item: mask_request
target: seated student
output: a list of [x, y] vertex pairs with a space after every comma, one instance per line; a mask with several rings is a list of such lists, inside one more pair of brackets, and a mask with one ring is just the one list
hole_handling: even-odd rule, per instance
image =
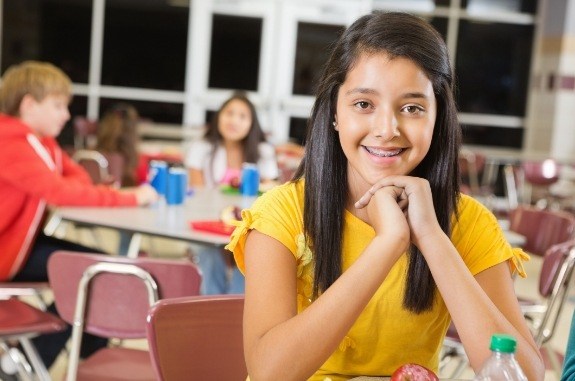
[[[224, 102], [210, 124], [203, 139], [193, 142], [186, 154], [184, 163], [190, 173], [190, 186], [214, 188], [220, 185], [229, 185], [240, 178], [243, 162], [257, 163], [261, 181], [275, 180], [279, 174], [274, 147], [266, 141], [265, 136], [260, 126], [254, 106], [244, 93], [237, 92]], [[208, 247], [201, 247], [198, 254], [198, 264], [202, 271], [203, 276], [202, 289], [204, 294], [244, 293], [244, 281], [243, 276], [234, 264], [230, 252]]]
[[[55, 140], [70, 116], [68, 105], [71, 99], [71, 81], [67, 75], [52, 64], [33, 61], [27, 61], [7, 68], [0, 85], [0, 140], [2, 147], [0, 151], [0, 245], [0, 281], [47, 281], [47, 260], [55, 250], [70, 250], [94, 252], [94, 249], [44, 235], [42, 229], [49, 205], [88, 206], [137, 206], [154, 202], [158, 195], [149, 184], [126, 190], [118, 190], [105, 186], [96, 186], [92, 184], [88, 173], [64, 152]], [[69, 337], [70, 331], [44, 336], [35, 339], [35, 344], [46, 366], [50, 367]], [[106, 341], [99, 338], [91, 348], [90, 340], [86, 340], [85, 355], [105, 345]]]
[[427, 21], [407, 13], [377, 12], [361, 17], [345, 30], [335, 44], [317, 86], [317, 94], [310, 118], [303, 161], [292, 181], [266, 192], [247, 210], [242, 211], [243, 218], [227, 246], [246, 277], [243, 329], [245, 359], [251, 379], [304, 380], [347, 380], [357, 376], [389, 376], [404, 363], [417, 363], [437, 372], [442, 345], [448, 327], [453, 321], [473, 369], [477, 371], [490, 355], [488, 343], [493, 333], [507, 333], [517, 338], [517, 360], [530, 381], [544, 379], [543, 360], [521, 312], [514, 289], [512, 271], [521, 269], [522, 250], [510, 247], [494, 217], [483, 205], [459, 192], [457, 160], [461, 135], [453, 93], [454, 79], [447, 48], [441, 35]]
[[575, 310], [573, 316], [571, 322], [570, 330], [566, 348], [563, 366], [563, 369], [560, 381], [575, 381]]
[[117, 153], [121, 154], [123, 161], [122, 178], [118, 180], [123, 187], [137, 185], [136, 174], [139, 158], [138, 148], [139, 140], [137, 126], [139, 118], [139, 114], [135, 107], [125, 103], [118, 103], [107, 109], [98, 123], [96, 148], [99, 152], [108, 153]]
[[[114, 154], [120, 154], [123, 160], [123, 166], [121, 170], [121, 178], [115, 179], [116, 183], [123, 187], [129, 187], [138, 185], [137, 174], [136, 172], [139, 164], [139, 154], [138, 150], [139, 138], [137, 129], [139, 118], [139, 114], [135, 107], [126, 103], [117, 103], [108, 109], [103, 115], [98, 124], [97, 135], [96, 150], [103, 153]], [[120, 239], [118, 251], [119, 255], [126, 255], [128, 250], [132, 234], [122, 231], [119, 234]]]

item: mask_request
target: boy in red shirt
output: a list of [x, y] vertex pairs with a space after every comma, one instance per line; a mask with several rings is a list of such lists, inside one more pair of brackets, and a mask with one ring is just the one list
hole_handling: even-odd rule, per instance
[[[49, 257], [55, 250], [72, 250], [92, 252], [96, 250], [44, 235], [42, 231], [47, 205], [90, 206], [136, 206], [150, 203], [158, 199], [155, 190], [147, 184], [128, 190], [117, 190], [109, 187], [93, 185], [87, 172], [67, 155], [55, 140], [70, 117], [68, 108], [71, 98], [71, 81], [67, 75], [55, 66], [45, 62], [27, 61], [7, 69], [0, 84], [0, 167], [0, 245], [0, 281], [47, 281], [46, 263]], [[70, 333], [66, 332], [61, 341], [53, 335], [46, 340], [39, 340], [36, 345], [48, 368], [64, 345]], [[45, 351], [41, 341], [51, 342], [53, 348]]]

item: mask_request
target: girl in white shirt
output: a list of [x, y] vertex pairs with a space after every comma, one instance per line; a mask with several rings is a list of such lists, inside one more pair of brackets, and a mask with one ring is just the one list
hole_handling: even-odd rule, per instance
[[192, 143], [185, 157], [185, 165], [189, 169], [191, 186], [212, 188], [221, 185], [229, 185], [240, 177], [242, 164], [246, 162], [257, 164], [262, 181], [273, 180], [277, 178], [279, 174], [274, 147], [266, 141], [264, 133], [260, 126], [254, 105], [243, 93], [234, 93], [229, 99], [224, 102], [212, 121], [209, 125], [204, 138]]
[[[274, 146], [266, 141], [264, 133], [260, 126], [254, 106], [245, 94], [237, 92], [224, 102], [210, 124], [203, 139], [193, 142], [187, 152], [184, 163], [189, 170], [190, 185], [195, 188], [215, 188], [221, 185], [232, 185], [239, 184], [242, 166], [245, 162], [257, 164], [261, 181], [275, 180], [279, 174]], [[239, 271], [233, 262], [233, 258], [228, 251], [211, 247], [202, 247], [198, 252], [197, 260], [203, 274], [202, 291], [205, 294], [243, 293], [245, 288], [243, 275]]]

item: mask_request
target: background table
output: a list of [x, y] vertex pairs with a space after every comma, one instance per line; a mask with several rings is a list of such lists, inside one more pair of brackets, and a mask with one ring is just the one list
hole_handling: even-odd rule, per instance
[[142, 235], [148, 235], [162, 237], [195, 243], [223, 246], [229, 242], [229, 236], [196, 230], [190, 228], [190, 222], [200, 220], [216, 220], [220, 218], [221, 211], [226, 207], [234, 205], [244, 209], [251, 206], [256, 197], [246, 197], [239, 195], [224, 194], [218, 190], [201, 190], [188, 197], [183, 205], [166, 205], [163, 201], [147, 207], [59, 207], [55, 209], [52, 217], [45, 229], [46, 234], [51, 235], [62, 221], [67, 221], [97, 227], [104, 227], [132, 233], [132, 237], [127, 255], [131, 257], [137, 257], [139, 251]]

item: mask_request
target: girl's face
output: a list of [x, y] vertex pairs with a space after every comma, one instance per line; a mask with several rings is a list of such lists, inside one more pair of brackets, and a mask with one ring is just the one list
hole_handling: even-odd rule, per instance
[[38, 136], [47, 137], [57, 137], [60, 133], [65, 124], [70, 118], [68, 107], [70, 99], [67, 95], [59, 95], [49, 94], [42, 100], [38, 102], [30, 95], [26, 95], [23, 100], [20, 110], [20, 117]]
[[252, 125], [252, 115], [249, 106], [243, 101], [238, 99], [234, 99], [227, 104], [219, 113], [218, 130], [225, 141], [230, 141], [235, 142], [243, 140], [248, 134]]
[[335, 120], [341, 146], [348, 161], [347, 169], [349, 185], [361, 193], [379, 180], [389, 175], [408, 175], [424, 158], [430, 148], [436, 115], [436, 101], [432, 84], [426, 75], [418, 66], [408, 59], [399, 57], [392, 59], [385, 53], [363, 54], [347, 74], [345, 81], [339, 89]]

